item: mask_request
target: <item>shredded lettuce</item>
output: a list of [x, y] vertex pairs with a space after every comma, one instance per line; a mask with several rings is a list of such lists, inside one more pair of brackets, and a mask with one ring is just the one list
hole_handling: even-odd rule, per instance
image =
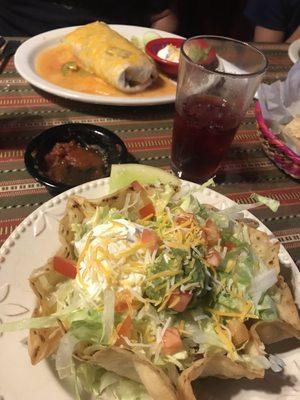
[[49, 316], [41, 317], [36, 317], [15, 321], [3, 323], [0, 324], [0, 333], [2, 332], [19, 331], [28, 329], [32, 329], [47, 328], [59, 326], [59, 320], [63, 320], [70, 324], [76, 321], [87, 319], [87, 317], [91, 312], [91, 310], [87, 310], [77, 309], [79, 310], [68, 312], [60, 313], [56, 313]]
[[102, 343], [103, 331], [103, 326], [101, 320], [101, 316], [96, 312], [94, 312], [94, 317], [72, 322], [70, 330], [72, 336], [81, 341], [93, 343]]
[[61, 314], [61, 315], [54, 316], [54, 315], [43, 317], [32, 318], [15, 321], [11, 322], [1, 323], [0, 326], [0, 333], [4, 332], [8, 332], [17, 331], [35, 328], [36, 329], [53, 327], [58, 325], [58, 319], [66, 316]]
[[275, 355], [269, 355], [270, 368], [275, 372], [281, 372], [286, 364], [284, 362], [282, 359]]
[[64, 335], [59, 344], [58, 349], [56, 353], [55, 364], [56, 369], [61, 380], [62, 379], [72, 376], [73, 368], [74, 368], [73, 353], [75, 345], [80, 341], [73, 336], [70, 331]]
[[145, 46], [149, 41], [160, 38], [161, 36], [157, 33], [153, 31], [147, 31], [149, 32], [145, 32], [143, 36], [143, 42]]
[[201, 185], [202, 188], [212, 187], [216, 186], [215, 182], [214, 181], [215, 176], [209, 179], [205, 182], [202, 184]]
[[272, 268], [262, 272], [256, 276], [254, 278], [252, 281], [251, 286], [249, 290], [249, 293], [252, 298], [255, 305], [257, 305], [259, 302], [263, 294], [274, 285], [277, 281], [277, 274], [276, 269]]
[[184, 196], [183, 196], [180, 204], [179, 205], [182, 210], [186, 212], [191, 212], [195, 214], [196, 214], [199, 212], [200, 208], [199, 203], [195, 196], [192, 194], [188, 194]]
[[106, 344], [110, 344], [110, 339], [112, 335], [114, 327], [114, 316], [115, 298], [114, 291], [107, 289], [104, 292], [104, 308], [102, 321], [103, 323], [103, 332], [102, 339], [101, 341]]
[[260, 203], [265, 205], [270, 208], [273, 212], [276, 212], [278, 209], [280, 204], [279, 201], [278, 201], [274, 199], [254, 193], [249, 197], [252, 199]]
[[249, 198], [257, 202], [253, 203], [245, 204], [235, 204], [220, 211], [219, 212], [220, 215], [226, 216], [230, 219], [234, 220], [243, 216], [242, 212], [246, 210], [248, 210], [256, 208], [262, 205], [265, 205], [270, 208], [273, 212], [277, 211], [280, 204], [277, 200], [253, 193]]
[[274, 301], [273, 297], [266, 293], [262, 298], [260, 302], [256, 307], [258, 311], [260, 318], [265, 321], [272, 321], [278, 318], [278, 314], [276, 306], [276, 302]]
[[141, 37], [133, 36], [132, 36], [130, 40], [131, 40], [131, 41], [135, 46], [141, 50], [144, 50], [144, 45], [143, 41]]
[[100, 400], [151, 400], [150, 396], [147, 393], [145, 388], [139, 383], [120, 376], [112, 372], [107, 371], [99, 367], [93, 365], [81, 363], [75, 370], [76, 377], [82, 389], [95, 396]]
[[155, 207], [156, 215], [161, 215], [170, 201], [175, 192], [174, 187], [168, 184], [165, 184], [162, 189], [159, 187], [152, 190], [149, 195], [150, 198]]
[[[102, 378], [106, 371], [103, 369], [95, 365], [80, 363], [74, 370], [75, 379], [78, 383], [79, 388], [78, 389], [79, 392], [83, 390], [95, 396], [99, 396], [101, 388]], [[81, 398], [79, 393], [79, 399]]]
[[143, 385], [137, 382], [118, 376], [118, 382], [113, 383], [106, 388], [100, 395], [99, 400], [113, 400], [111, 399], [120, 400], [151, 400], [151, 398]]
[[150, 41], [161, 37], [159, 34], [154, 31], [148, 31], [144, 33], [143, 36], [137, 37], [139, 36], [132, 36], [131, 39], [130, 39], [133, 44], [141, 50], [144, 51], [145, 49], [146, 44]]
[[[210, 347], [210, 346], [217, 347], [223, 347], [223, 345], [216, 333], [213, 327], [212, 323], [207, 323], [204, 329], [200, 328], [196, 326], [192, 327], [187, 327], [187, 330], [192, 333], [192, 337], [194, 342], [206, 347], [206, 349]], [[203, 346], [202, 349], [203, 351]]]

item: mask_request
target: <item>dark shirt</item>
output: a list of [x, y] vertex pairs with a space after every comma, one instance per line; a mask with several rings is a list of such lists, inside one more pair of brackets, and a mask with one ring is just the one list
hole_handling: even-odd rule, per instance
[[245, 10], [245, 15], [255, 24], [270, 29], [284, 32], [287, 39], [290, 36], [300, 24], [300, 0], [249, 0]]
[[157, 14], [168, 8], [172, 2], [168, 0], [66, 0], [0, 0], [0, 35], [13, 36], [30, 36], [53, 29], [70, 26], [80, 25], [99, 20], [109, 23], [113, 23], [146, 26], [150, 26], [150, 19], [151, 15]]

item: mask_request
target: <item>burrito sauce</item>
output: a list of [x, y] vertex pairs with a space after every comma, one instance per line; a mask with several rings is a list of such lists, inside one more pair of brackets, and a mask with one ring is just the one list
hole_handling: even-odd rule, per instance
[[[156, 81], [149, 87], [142, 92], [134, 93], [125, 93], [112, 86], [93, 74], [84, 70], [78, 59], [74, 56], [72, 51], [68, 45], [60, 44], [61, 45], [45, 50], [38, 55], [36, 62], [36, 70], [39, 75], [46, 80], [52, 83], [67, 89], [87, 93], [110, 96], [131, 97], [154, 97], [174, 94], [176, 90], [175, 84], [167, 77], [160, 74]], [[68, 63], [72, 63], [78, 66], [79, 70], [70, 70], [63, 73], [63, 66]]]

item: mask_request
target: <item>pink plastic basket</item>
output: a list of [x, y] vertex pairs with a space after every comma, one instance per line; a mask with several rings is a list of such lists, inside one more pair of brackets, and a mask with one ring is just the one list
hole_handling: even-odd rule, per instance
[[259, 102], [260, 101], [256, 101], [255, 108], [255, 113], [258, 126], [258, 131], [262, 144], [264, 150], [268, 157], [281, 169], [286, 173], [296, 179], [300, 179], [300, 157], [293, 151], [271, 131], [264, 120]]

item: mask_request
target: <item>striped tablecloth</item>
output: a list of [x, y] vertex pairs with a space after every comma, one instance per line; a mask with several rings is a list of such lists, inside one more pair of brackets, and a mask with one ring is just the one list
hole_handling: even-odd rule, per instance
[[[164, 168], [169, 168], [172, 125], [173, 106], [141, 107], [129, 108], [83, 104], [55, 97], [32, 87], [18, 75], [11, 60], [0, 77], [0, 243], [2, 243], [21, 221], [25, 217], [51, 197], [44, 187], [34, 181], [25, 168], [23, 158], [25, 146], [32, 137], [49, 127], [69, 122], [85, 122], [109, 127], [123, 139], [128, 149], [138, 162]], [[300, 183], [281, 172], [265, 155], [259, 142], [253, 110], [251, 106], [236, 136], [230, 152], [218, 173], [216, 190], [239, 202], [245, 202], [252, 191], [275, 198], [281, 202], [280, 210], [274, 214], [263, 206], [253, 212], [270, 228], [300, 266]], [[279, 45], [259, 45], [269, 59], [269, 69], [264, 81], [268, 82], [285, 78], [291, 65], [287, 53], [287, 44]]]

